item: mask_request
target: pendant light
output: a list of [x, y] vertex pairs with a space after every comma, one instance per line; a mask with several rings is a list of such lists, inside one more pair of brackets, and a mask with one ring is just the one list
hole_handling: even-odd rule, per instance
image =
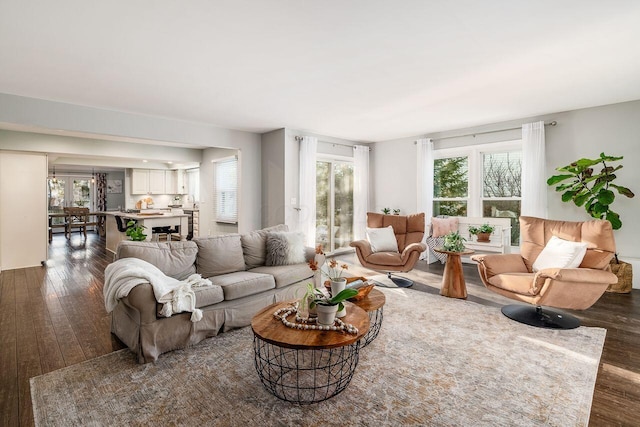
[[91, 182], [92, 184], [95, 183], [95, 171], [93, 167], [92, 170], [92, 177]]
[[53, 166], [53, 176], [52, 181], [53, 183], [57, 183], [57, 181], [55, 171], [55, 166]]

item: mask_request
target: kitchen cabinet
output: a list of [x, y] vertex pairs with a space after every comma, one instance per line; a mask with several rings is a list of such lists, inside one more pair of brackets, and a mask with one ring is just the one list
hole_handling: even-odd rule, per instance
[[151, 169], [153, 170], [149, 170], [149, 194], [167, 194], [165, 187], [165, 172], [167, 171], [161, 170], [155, 170]]
[[149, 170], [145, 169], [133, 169], [131, 176], [131, 194], [147, 194], [149, 191]]
[[133, 169], [131, 176], [131, 194], [185, 194], [187, 190], [187, 185], [185, 181], [185, 172], [182, 170], [164, 170], [142, 169]]

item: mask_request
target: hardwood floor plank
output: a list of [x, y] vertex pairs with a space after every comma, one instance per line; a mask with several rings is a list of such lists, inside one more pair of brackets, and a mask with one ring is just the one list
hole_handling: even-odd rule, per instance
[[0, 276], [0, 335], [2, 343], [0, 347], [0, 419], [3, 426], [12, 426], [19, 425], [19, 417], [20, 413], [18, 383], [18, 366], [16, 333], [15, 290], [15, 271], [5, 271]]

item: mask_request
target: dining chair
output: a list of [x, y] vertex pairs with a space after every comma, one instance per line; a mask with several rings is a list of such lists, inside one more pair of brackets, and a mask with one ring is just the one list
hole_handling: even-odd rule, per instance
[[74, 228], [79, 230], [83, 232], [85, 239], [87, 235], [87, 227], [89, 220], [89, 208], [79, 207], [64, 207], [64, 213], [66, 214], [65, 227], [65, 235], [69, 240], [71, 237], [71, 233]]

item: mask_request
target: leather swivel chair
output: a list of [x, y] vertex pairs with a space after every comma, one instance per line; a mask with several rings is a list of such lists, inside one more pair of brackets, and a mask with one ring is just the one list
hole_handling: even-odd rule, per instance
[[[615, 252], [615, 243], [611, 224], [604, 220], [594, 220], [579, 222], [559, 221], [524, 216], [520, 218], [521, 236], [521, 254], [474, 255], [470, 258], [478, 263], [478, 269], [484, 285], [490, 290], [507, 297], [530, 305], [508, 305], [502, 308], [502, 313], [512, 319], [532, 326], [550, 328], [570, 329], [580, 326], [580, 321], [574, 316], [544, 307], [543, 306], [577, 310], [584, 310], [593, 305], [602, 295], [610, 284], [617, 282], [617, 278], [610, 270], [609, 263]], [[582, 242], [587, 244], [586, 253], [578, 268], [547, 268], [534, 272], [532, 266], [552, 236], [574, 242]]]
[[365, 240], [353, 241], [349, 245], [356, 248], [356, 253], [363, 267], [386, 272], [388, 277], [399, 287], [408, 287], [413, 285], [412, 280], [394, 275], [390, 272], [406, 272], [412, 269], [419, 258], [420, 254], [426, 250], [426, 245], [422, 243], [425, 229], [425, 213], [414, 214], [406, 216], [398, 215], [387, 215], [369, 212], [367, 216], [367, 227], [372, 228], [381, 228], [392, 226], [398, 246], [398, 252], [373, 252], [369, 241]]

